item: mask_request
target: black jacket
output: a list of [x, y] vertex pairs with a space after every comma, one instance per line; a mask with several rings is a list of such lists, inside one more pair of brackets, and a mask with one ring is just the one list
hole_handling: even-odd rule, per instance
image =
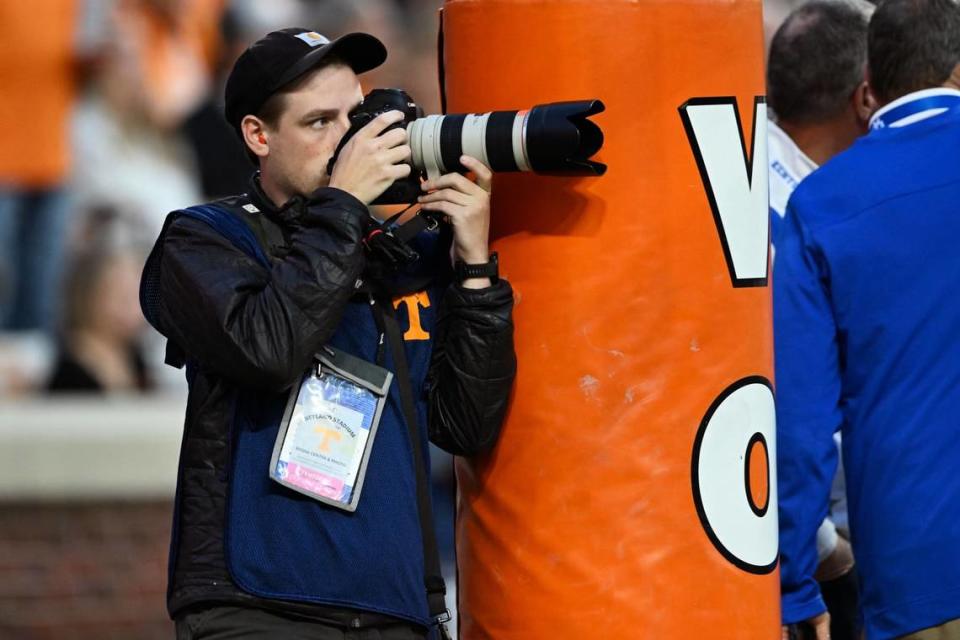
[[[337, 328], [345, 308], [367, 269], [361, 238], [369, 217], [365, 206], [351, 195], [333, 188], [318, 189], [311, 197], [280, 209], [272, 206], [255, 185], [250, 194], [220, 201], [235, 211], [260, 209], [244, 216], [272, 262], [269, 271], [205, 223], [173, 212], [145, 267], [141, 296], [147, 317], [169, 341], [168, 354], [174, 361], [184, 356], [196, 364], [192, 367], [181, 455], [171, 551], [168, 607], [172, 617], [191, 604], [225, 602], [283, 609], [329, 618], [327, 607], [261, 600], [238, 589], [225, 566], [223, 534], [231, 464], [230, 410], [237, 395], [248, 389], [284, 391], [298, 381], [316, 353]], [[475, 455], [494, 446], [505, 413], [516, 367], [512, 333], [512, 290], [503, 279], [490, 288], [472, 291], [452, 284], [441, 301], [427, 383], [430, 440], [456, 455]]]

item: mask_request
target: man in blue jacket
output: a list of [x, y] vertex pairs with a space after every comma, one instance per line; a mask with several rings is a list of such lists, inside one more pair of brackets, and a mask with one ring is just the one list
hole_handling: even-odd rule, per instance
[[[771, 42], [767, 68], [767, 100], [771, 119], [768, 123], [768, 147], [771, 235], [773, 257], [789, 198], [798, 185], [816, 169], [868, 131], [869, 120], [876, 107], [866, 81], [868, 23], [875, 7], [864, 0], [812, 0], [794, 10], [777, 30]], [[830, 613], [831, 640], [860, 640], [857, 580], [847, 527], [846, 494], [842, 469], [840, 464], [832, 486], [829, 512], [817, 532], [818, 569], [815, 575]]]
[[[458, 455], [477, 455], [495, 445], [517, 366], [512, 337], [512, 293], [488, 254], [490, 170], [467, 156], [460, 160], [478, 179], [450, 173], [424, 183], [421, 207], [443, 214], [450, 224], [426, 225], [408, 241], [420, 260], [393, 264], [383, 242], [386, 231], [372, 219], [367, 206], [396, 180], [410, 174], [410, 149], [398, 110], [379, 115], [347, 141], [328, 174], [328, 163], [351, 124], [349, 114], [363, 99], [357, 75], [384, 62], [386, 50], [374, 36], [353, 33], [332, 41], [306, 28], [292, 28], [270, 33], [238, 57], [226, 87], [226, 117], [260, 167], [247, 193], [171, 213], [145, 268], [140, 297], [146, 316], [168, 339], [168, 362], [186, 365], [189, 388], [171, 544], [168, 608], [180, 639], [220, 638], [423, 639], [443, 611], [443, 588], [430, 518], [426, 440]], [[289, 398], [318, 403], [318, 356], [336, 354], [339, 362], [351, 362], [357, 380], [380, 383], [395, 375], [379, 414], [359, 399], [370, 393], [347, 378], [327, 377], [337, 390], [291, 431], [281, 431]], [[316, 469], [350, 468], [363, 449], [332, 454], [329, 434], [356, 439], [361, 430], [370, 431], [370, 458], [358, 472], [332, 476]], [[303, 432], [297, 473], [308, 494], [290, 488], [289, 466], [273, 463], [271, 456]], [[319, 499], [341, 494], [345, 485], [356, 487], [360, 499], [349, 510]]]
[[960, 260], [957, 253], [960, 228], [960, 7], [952, 0], [887, 0], [875, 11], [868, 33], [869, 85], [880, 107], [871, 120], [871, 132], [808, 177], [792, 195], [778, 246], [774, 285], [783, 623], [814, 620], [818, 639], [829, 637], [822, 615], [825, 609], [816, 581], [816, 532], [826, 512], [829, 489], [838, 460], [832, 434], [842, 430], [851, 535], [860, 574], [866, 637], [872, 640], [899, 637], [935, 637], [912, 634], [943, 625], [935, 638], [960, 638], [960, 477], [954, 468], [960, 457], [960, 343], [953, 338], [960, 332]]

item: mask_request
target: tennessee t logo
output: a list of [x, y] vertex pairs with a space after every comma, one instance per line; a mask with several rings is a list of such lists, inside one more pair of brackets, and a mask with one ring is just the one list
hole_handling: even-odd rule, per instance
[[339, 442], [343, 436], [340, 433], [333, 429], [322, 427], [318, 427], [314, 429], [314, 433], [322, 435], [322, 439], [318, 447], [319, 451], [326, 453], [330, 452], [331, 440]]
[[426, 308], [430, 308], [430, 301], [426, 292], [420, 292], [396, 299], [393, 302], [394, 307], [398, 310], [401, 303], [405, 304], [408, 313], [409, 323], [409, 329], [405, 332], [403, 337], [405, 341], [412, 341], [429, 340], [430, 336], [422, 327], [421, 323], [420, 312], [421, 307]]

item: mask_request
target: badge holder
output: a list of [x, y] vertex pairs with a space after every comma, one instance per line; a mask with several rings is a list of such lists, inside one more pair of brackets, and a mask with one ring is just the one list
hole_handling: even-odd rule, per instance
[[276, 482], [326, 504], [351, 512], [355, 511], [360, 497], [370, 455], [393, 375], [387, 370], [331, 347], [325, 347], [315, 357], [316, 366], [304, 376], [300, 385], [291, 391], [273, 450], [269, 474]]

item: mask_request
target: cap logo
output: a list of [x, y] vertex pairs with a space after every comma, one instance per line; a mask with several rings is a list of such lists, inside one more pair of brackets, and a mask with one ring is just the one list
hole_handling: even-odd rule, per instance
[[304, 32], [296, 35], [295, 37], [302, 40], [310, 46], [313, 47], [329, 44], [330, 40], [321, 34], [312, 31], [310, 32]]

